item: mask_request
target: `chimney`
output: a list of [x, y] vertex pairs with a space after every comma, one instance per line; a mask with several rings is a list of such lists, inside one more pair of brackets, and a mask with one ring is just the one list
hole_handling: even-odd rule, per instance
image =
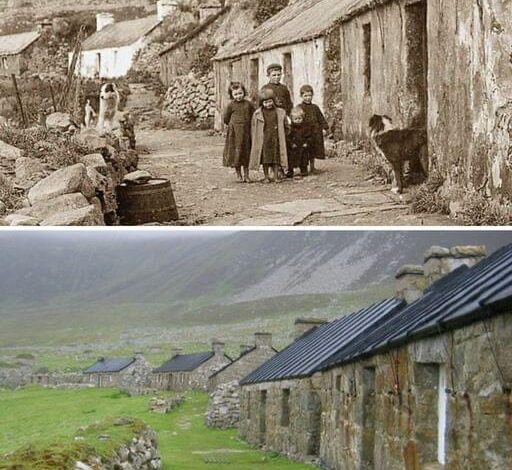
[[327, 323], [327, 319], [313, 318], [299, 318], [295, 320], [295, 339], [296, 339], [313, 329], [323, 324]]
[[41, 33], [54, 30], [53, 29], [53, 23], [51, 20], [47, 19], [44, 19], [38, 24], [37, 28], [38, 32], [42, 32]]
[[157, 0], [157, 16], [159, 21], [163, 21], [167, 17], [176, 12], [178, 8], [178, 3], [173, 0]]
[[223, 7], [220, 3], [216, 2], [212, 2], [200, 6], [199, 11], [199, 20], [202, 24], [205, 20], [221, 11]]
[[115, 20], [114, 19], [114, 15], [111, 13], [98, 13], [96, 16], [96, 32], [100, 31], [109, 25], [114, 24]]
[[176, 356], [182, 354], [183, 351], [182, 348], [176, 347], [171, 349], [171, 358]]
[[143, 361], [144, 359], [144, 354], [141, 352], [135, 352], [134, 355], [134, 359], [137, 361]]
[[402, 299], [408, 304], [412, 303], [423, 295], [423, 291], [426, 287], [426, 282], [424, 274], [424, 270], [422, 266], [414, 265], [405, 265], [399, 269], [396, 275], [396, 297]]
[[267, 348], [271, 348], [272, 346], [272, 335], [271, 333], [259, 332], [260, 333], [255, 333], [254, 338], [255, 336], [255, 346], [258, 348], [266, 347]]
[[225, 343], [219, 340], [214, 339], [213, 341], [212, 339], [212, 349], [216, 357], [217, 356], [223, 356], [224, 354], [225, 347]]
[[243, 355], [254, 347], [253, 345], [246, 345], [242, 344], [241, 346], [240, 344], [240, 356], [242, 356]]
[[486, 257], [486, 246], [455, 246], [450, 249], [437, 246], [434, 246], [426, 251], [424, 258], [424, 272], [427, 287], [431, 285], [445, 275], [464, 265], [471, 267], [475, 265]]

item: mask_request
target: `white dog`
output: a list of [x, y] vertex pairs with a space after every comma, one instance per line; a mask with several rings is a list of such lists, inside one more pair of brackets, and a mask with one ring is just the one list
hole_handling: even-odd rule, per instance
[[111, 132], [116, 126], [119, 127], [119, 124], [116, 119], [119, 103], [119, 93], [115, 84], [113, 83], [107, 83], [102, 86], [100, 92], [100, 97], [99, 114], [97, 128], [99, 132], [103, 134]]

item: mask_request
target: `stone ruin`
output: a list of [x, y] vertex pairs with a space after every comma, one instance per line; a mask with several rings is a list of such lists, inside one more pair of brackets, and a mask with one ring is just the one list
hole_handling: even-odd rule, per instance
[[223, 429], [238, 427], [240, 416], [240, 387], [238, 381], [232, 381], [218, 386], [214, 392], [210, 396], [205, 420], [208, 427], [213, 427]]
[[149, 403], [149, 408], [150, 412], [158, 414], [166, 414], [177, 408], [182, 405], [186, 398], [182, 395], [166, 399], [156, 397], [151, 399]]

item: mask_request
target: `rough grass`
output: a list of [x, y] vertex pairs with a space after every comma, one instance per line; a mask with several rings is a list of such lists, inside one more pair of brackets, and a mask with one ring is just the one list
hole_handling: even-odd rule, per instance
[[[143, 421], [157, 432], [164, 470], [225, 470], [227, 465], [233, 469], [256, 470], [285, 470], [289, 469], [304, 470], [314, 467], [292, 462], [274, 454], [268, 454], [252, 448], [238, 439], [236, 430], [223, 431], [207, 428], [204, 424], [204, 414], [207, 405], [208, 395], [200, 393], [188, 393], [184, 404], [170, 414], [164, 415], [148, 413], [148, 397], [129, 397], [115, 390], [103, 389], [69, 390], [54, 390], [32, 387], [16, 391], [0, 391], [0, 455], [31, 444], [40, 450], [53, 444], [55, 451], [70, 453], [69, 443], [74, 440], [78, 428], [106, 420], [107, 424], [116, 416], [130, 416]], [[82, 443], [87, 447], [92, 446], [101, 452], [109, 452], [108, 447], [102, 450], [96, 437], [106, 431], [91, 427], [90, 431], [78, 433], [86, 438]], [[112, 435], [116, 431], [109, 427], [108, 433], [118, 442], [125, 437]], [[5, 454], [0, 461], [5, 462]]]
[[434, 213], [449, 214], [449, 201], [442, 195], [440, 190], [444, 182], [444, 179], [440, 173], [436, 171], [432, 171], [427, 181], [412, 190], [412, 197], [411, 208], [413, 213]]
[[22, 203], [23, 195], [22, 191], [15, 189], [13, 184], [7, 177], [0, 173], [0, 199], [6, 207], [8, 211], [16, 210], [22, 207]]
[[499, 226], [510, 225], [512, 222], [512, 210], [510, 205], [503, 205], [496, 201], [491, 200], [480, 192], [474, 191], [467, 192], [462, 202], [462, 208], [461, 212], [463, 223], [470, 226]]

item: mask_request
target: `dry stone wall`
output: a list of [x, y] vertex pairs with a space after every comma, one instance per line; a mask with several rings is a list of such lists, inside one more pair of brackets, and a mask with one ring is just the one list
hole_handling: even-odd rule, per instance
[[238, 381], [232, 381], [218, 386], [214, 392], [210, 395], [206, 417], [206, 426], [224, 429], [237, 427], [240, 419], [240, 387]]

